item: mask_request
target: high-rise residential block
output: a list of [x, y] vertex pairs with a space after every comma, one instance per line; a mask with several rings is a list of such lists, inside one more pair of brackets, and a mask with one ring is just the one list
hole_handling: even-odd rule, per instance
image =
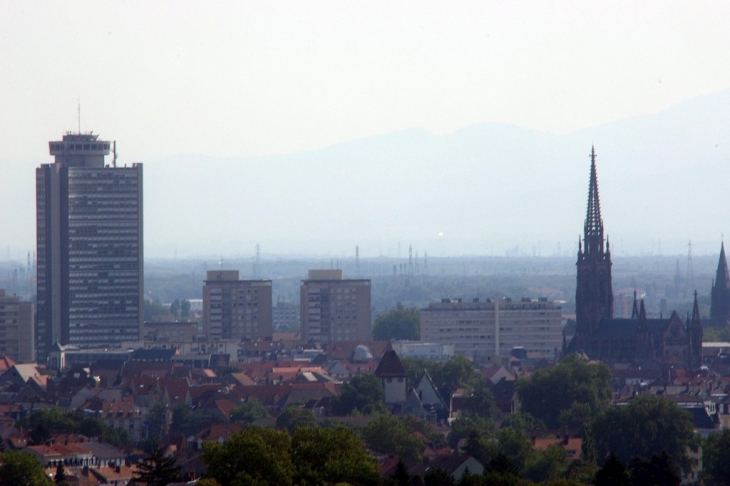
[[6, 296], [5, 290], [0, 289], [0, 355], [8, 356], [19, 363], [35, 363], [34, 320], [34, 312], [32, 303], [22, 301], [16, 296]]
[[37, 267], [37, 351], [39, 360], [46, 360], [52, 344], [71, 344], [84, 348], [119, 347], [126, 341], [140, 340], [143, 317], [143, 181], [142, 164], [120, 167], [105, 162], [105, 156], [110, 154], [111, 143], [91, 133], [68, 133], [59, 141], [49, 142], [50, 154], [55, 157], [54, 163], [41, 165], [36, 171]]
[[301, 334], [303, 340], [324, 343], [335, 341], [369, 341], [371, 337], [371, 281], [367, 279], [343, 279], [342, 270], [309, 270], [308, 279], [302, 281], [300, 288], [300, 306]]
[[203, 287], [203, 315], [204, 331], [208, 341], [233, 340], [256, 340], [270, 339], [272, 335], [272, 285], [271, 280], [240, 280], [238, 270], [207, 271], [207, 278]]

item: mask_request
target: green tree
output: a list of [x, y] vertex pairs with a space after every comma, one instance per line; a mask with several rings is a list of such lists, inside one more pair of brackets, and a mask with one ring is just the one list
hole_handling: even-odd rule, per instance
[[316, 427], [316, 420], [311, 410], [291, 406], [284, 409], [277, 418], [276, 423], [276, 427], [279, 429], [286, 429], [291, 435], [297, 428], [306, 427]]
[[675, 402], [654, 396], [637, 396], [626, 406], [615, 406], [605, 410], [595, 420], [592, 431], [598, 457], [607, 457], [609, 453], [615, 454], [618, 459], [625, 463], [634, 456], [651, 457], [653, 453], [666, 451], [671, 460], [672, 466], [688, 471], [690, 464], [687, 454], [687, 449], [695, 443], [692, 420], [689, 413], [681, 409]]
[[443, 469], [439, 468], [430, 468], [423, 478], [424, 482], [424, 486], [454, 486], [454, 480], [452, 476], [447, 472]]
[[14, 451], [7, 451], [0, 454], [0, 486], [47, 486], [51, 484], [45, 473], [43, 465], [37, 458], [28, 452]]
[[462, 403], [461, 411], [466, 414], [479, 416], [486, 419], [495, 417], [497, 413], [496, 403], [493, 395], [487, 386], [486, 380], [480, 377], [471, 381], [472, 387], [468, 396]]
[[560, 424], [561, 428], [568, 430], [574, 430], [581, 434], [590, 427], [593, 417], [593, 411], [591, 407], [588, 403], [575, 402], [566, 410], [562, 410], [559, 415], [558, 420]]
[[672, 465], [672, 461], [667, 453], [663, 451], [659, 454], [653, 453], [650, 460], [643, 457], [636, 456], [631, 459], [628, 466], [630, 481], [630, 485], [635, 486], [655, 485], [662, 486], [679, 486], [681, 482], [681, 477], [676, 472]]
[[149, 486], [165, 486], [172, 482], [180, 481], [182, 478], [180, 472], [180, 467], [176, 466], [174, 457], [166, 457], [163, 450], [157, 446], [145, 459], [138, 463], [134, 472], [135, 479]]
[[439, 368], [435, 369], [432, 379], [444, 398], [448, 400], [452, 393], [458, 389], [465, 387], [471, 389], [478, 380], [483, 380], [483, 378], [475, 369], [473, 363], [463, 356], [458, 356], [443, 363]]
[[379, 470], [377, 462], [364, 448], [360, 439], [354, 432], [343, 427], [327, 428], [311, 428], [297, 428], [293, 433], [291, 445], [292, 461], [296, 470], [296, 483], [302, 485], [315, 485], [340, 483], [359, 484], [377, 484], [379, 477]]
[[181, 317], [187, 318], [190, 314], [191, 303], [186, 299], [183, 299], [180, 305], [180, 311]]
[[370, 415], [376, 412], [381, 412], [385, 410], [384, 402], [385, 396], [382, 386], [378, 378], [374, 375], [370, 374], [352, 377], [349, 383], [343, 384], [341, 393], [331, 398], [327, 411], [329, 415], [336, 416], [343, 416], [350, 415], [356, 412], [363, 414]]
[[568, 467], [568, 457], [567, 452], [560, 444], [552, 444], [545, 450], [534, 451], [530, 456], [525, 467], [524, 476], [536, 482], [547, 481], [556, 479], [565, 475]]
[[706, 485], [711, 486], [717, 486], [730, 484], [730, 462], [727, 457], [730, 457], [730, 429], [723, 428], [721, 432], [717, 432], [710, 434], [704, 442], [703, 447], [703, 468], [702, 477]]
[[367, 444], [369, 448], [375, 451], [387, 454], [391, 454], [405, 461], [418, 461], [425, 446], [425, 440], [418, 435], [414, 435], [412, 430], [407, 426], [406, 422], [395, 417], [388, 413], [375, 415], [368, 425], [361, 429], [361, 435]]
[[144, 321], [152, 321], [154, 317], [161, 316], [168, 316], [172, 317], [171, 313], [169, 309], [163, 305], [157, 302], [151, 300], [145, 299], [144, 302]]
[[221, 486], [268, 485], [291, 485], [296, 471], [291, 455], [291, 439], [288, 433], [270, 428], [257, 426], [251, 426], [234, 435], [223, 444], [215, 442], [204, 442], [201, 460], [207, 468], [204, 477], [215, 479]]
[[611, 403], [613, 396], [613, 390], [611, 386], [611, 370], [603, 363], [591, 363], [576, 355], [569, 355], [556, 365], [546, 369], [538, 370], [529, 377], [520, 379], [516, 382], [515, 387], [521, 401], [522, 410], [544, 422], [549, 429], [556, 429], [560, 427], [561, 412], [571, 409], [574, 403], [589, 405], [592, 416], [603, 410]]
[[501, 422], [501, 428], [509, 428], [518, 429], [526, 432], [538, 430], [545, 430], [545, 424], [526, 412], [521, 411], [519, 412], [507, 415]]
[[499, 430], [497, 436], [498, 450], [508, 456], [514, 463], [518, 471], [522, 474], [526, 465], [530, 460], [535, 451], [530, 437], [523, 431], [505, 428]]
[[60, 434], [79, 433], [91, 437], [95, 437], [118, 447], [125, 447], [131, 444], [130, 436], [124, 431], [110, 427], [98, 418], [88, 417], [80, 412], [63, 409], [58, 407], [36, 411], [29, 417], [18, 421], [18, 426], [30, 432], [31, 438], [35, 444], [44, 444], [53, 434]]
[[217, 421], [209, 410], [191, 410], [189, 406], [184, 402], [176, 405], [172, 408], [172, 421], [170, 430], [185, 436], [193, 435], [215, 423]]
[[402, 304], [398, 303], [395, 308], [377, 317], [372, 332], [373, 340], [414, 340], [416, 341], [420, 339], [420, 317], [419, 310], [414, 307], [405, 308]]
[[479, 416], [462, 415], [452, 422], [452, 426], [448, 436], [448, 445], [455, 449], [458, 443], [461, 439], [468, 438], [472, 433], [476, 434], [481, 438], [489, 439], [494, 437], [496, 433], [496, 428], [494, 422], [490, 419], [486, 419]]
[[54, 483], [57, 484], [66, 484], [67, 477], [65, 472], [65, 468], [63, 464], [59, 463], [57, 466], [56, 471], [54, 478]]
[[231, 410], [230, 417], [231, 422], [247, 425], [254, 422], [259, 419], [270, 416], [265, 406], [258, 401], [255, 397], [251, 397], [249, 400], [235, 407]]
[[628, 472], [624, 463], [619, 460], [613, 452], [605, 462], [603, 466], [597, 471], [593, 483], [596, 486], [629, 486], [629, 479]]
[[177, 318], [180, 314], [181, 304], [179, 299], [175, 299], [171, 304], [170, 309], [171, 314], [172, 313], [173, 317]]

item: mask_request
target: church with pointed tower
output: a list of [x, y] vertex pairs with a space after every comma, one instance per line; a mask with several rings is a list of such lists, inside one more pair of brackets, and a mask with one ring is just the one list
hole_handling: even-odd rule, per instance
[[595, 149], [592, 147], [587, 209], [583, 237], [578, 243], [576, 294], [576, 332], [571, 342], [565, 346], [565, 352], [583, 353], [590, 358], [610, 363], [625, 363], [652, 368], [662, 368], [672, 366], [676, 368], [694, 368], [700, 365], [702, 342], [702, 329], [696, 291], [692, 316], [688, 316], [684, 322], [675, 310], [668, 318], [647, 318], [643, 299], [638, 303], [635, 292], [632, 318], [614, 318], [610, 244], [608, 237], [604, 235], [604, 228], [600, 206]]

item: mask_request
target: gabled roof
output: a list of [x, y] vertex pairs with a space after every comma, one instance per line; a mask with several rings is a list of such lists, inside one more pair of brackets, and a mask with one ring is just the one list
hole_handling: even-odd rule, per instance
[[408, 374], [402, 364], [395, 351], [391, 350], [385, 352], [374, 374], [380, 378], [387, 377], [407, 377]]

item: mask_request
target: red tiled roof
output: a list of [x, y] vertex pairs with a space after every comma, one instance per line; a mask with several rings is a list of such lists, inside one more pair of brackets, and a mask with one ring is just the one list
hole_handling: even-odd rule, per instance
[[390, 350], [385, 353], [374, 373], [377, 377], [407, 377], [408, 374], [402, 364], [395, 351]]

